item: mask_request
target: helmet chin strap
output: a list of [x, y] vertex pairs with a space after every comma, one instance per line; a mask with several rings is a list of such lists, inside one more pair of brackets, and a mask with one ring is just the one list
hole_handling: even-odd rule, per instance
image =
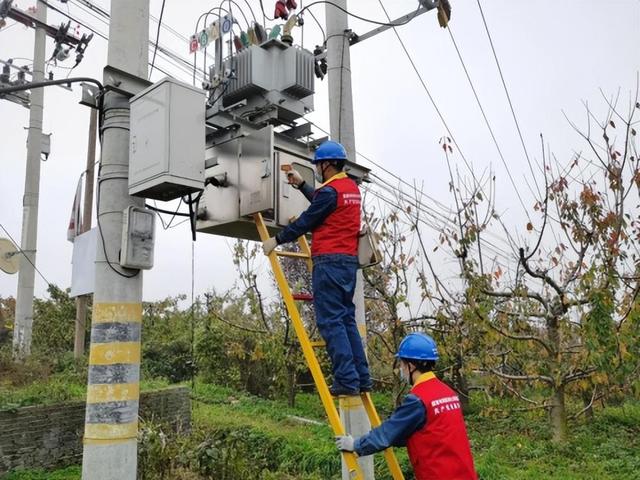
[[325, 174], [326, 170], [332, 165], [327, 161], [322, 162], [322, 164], [326, 164], [327, 165], [323, 167], [321, 164], [321, 171], [323, 182], [327, 180], [325, 177]]

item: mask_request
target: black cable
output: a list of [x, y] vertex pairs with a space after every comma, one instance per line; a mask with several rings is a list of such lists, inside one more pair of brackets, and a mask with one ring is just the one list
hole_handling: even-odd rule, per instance
[[247, 25], [247, 29], [251, 27], [251, 25], [239, 4], [236, 1], [232, 0], [226, 0], [229, 5], [229, 10], [231, 13], [231, 3], [232, 3], [237, 7], [241, 14]]
[[448, 29], [451, 39], [463, 68], [465, 74], [482, 115], [501, 160], [505, 168], [508, 177], [515, 191], [516, 195], [528, 218], [530, 221], [528, 210], [517, 187], [507, 163], [485, 112], [466, 66], [463, 59], [450, 27], [449, 25]]
[[178, 216], [189, 217], [189, 215], [190, 214], [177, 211], [171, 211], [162, 209], [152, 206], [148, 204], [145, 204], [145, 207], [156, 212], [170, 215], [174, 216]]
[[[106, 41], [109, 40], [108, 36], [104, 34], [92, 27], [78, 20], [72, 16], [68, 13], [51, 6], [44, 0], [40, 0], [45, 4], [62, 15], [92, 32], [99, 37]], [[180, 68], [187, 73], [191, 73], [190, 69], [191, 67], [190, 63], [176, 54], [172, 52], [173, 56], [169, 55], [168, 50], [161, 46], [157, 48], [168, 57], [173, 58], [174, 62], [176, 58], [186, 64], [189, 69], [183, 68], [178, 64], [175, 63], [171, 65], [179, 67]], [[159, 71], [168, 76], [171, 76], [171, 74], [157, 66], [154, 68]]]
[[381, 26], [386, 26], [393, 27], [405, 25], [414, 19], [422, 8], [420, 5], [413, 14], [405, 20], [401, 22], [396, 23], [388, 22], [382, 22], [370, 19], [357, 15], [330, 1], [324, 0], [319, 0], [313, 2], [306, 6], [297, 13], [300, 15], [305, 11], [311, 7], [317, 4], [328, 4], [340, 10], [348, 15], [358, 19], [365, 22]]
[[79, 21], [68, 13], [55, 7], [49, 3], [45, 0], [39, 0], [49, 8], [61, 14], [67, 18], [84, 27], [91, 31], [103, 39], [108, 41], [108, 37], [101, 33], [96, 31], [84, 23]]
[[251, 13], [251, 15], [255, 23], [259, 23], [257, 21], [257, 17], [256, 17], [254, 12], [251, 6], [251, 5], [248, 0], [244, 0], [248, 7]]
[[[196, 35], [197, 34], [200, 22], [204, 18], [204, 24], [206, 28], [206, 23], [208, 16], [216, 10], [219, 12], [218, 16], [221, 17], [220, 12], [224, 11], [227, 15], [229, 12], [225, 9], [219, 6], [212, 8], [206, 12], [202, 13], [197, 20], [195, 28]], [[196, 71], [197, 67], [197, 48], [192, 55], [194, 55], [193, 62], [193, 67], [192, 82], [195, 86]], [[206, 72], [207, 71], [203, 72], [206, 80]], [[206, 47], [204, 54], [206, 58]], [[221, 38], [222, 36], [222, 32], [220, 32]]]
[[98, 229], [100, 236], [105, 260], [110, 269], [120, 276], [126, 278], [132, 278], [136, 276], [140, 273], [139, 269], [132, 274], [126, 274], [122, 272], [115, 268], [110, 260], [109, 260], [107, 252], [103, 233], [101, 225], [100, 216], [100, 209], [99, 211], [100, 201], [101, 186], [100, 184], [103, 180], [100, 178], [102, 165], [100, 165], [98, 171], [98, 182], [96, 194], [96, 218]]
[[480, 0], [477, 0], [477, 2], [488, 38], [499, 73], [508, 101], [509, 105], [517, 130], [528, 164], [538, 191], [540, 190], [536, 180], [536, 176], [533, 169], [531, 162], [523, 137], [512, 102], [500, 64], [497, 55], [483, 11]]
[[194, 212], [193, 203], [191, 199], [187, 202], [187, 203], [189, 211], [190, 223], [190, 227], [192, 235], [192, 241], [195, 242], [196, 240], [196, 233], [195, 216]]
[[48, 281], [46, 277], [44, 276], [27, 255], [25, 251], [21, 248], [12, 236], [0, 222], [0, 227], [6, 234], [10, 239], [18, 250], [31, 265], [34, 269], [41, 277], [47, 284], [49, 286], [54, 285]]
[[157, 29], [156, 38], [153, 56], [150, 70], [148, 79], [150, 79], [153, 72], [157, 52], [158, 48], [160, 33], [164, 11], [165, 5], [165, 0], [162, 1], [160, 15], [158, 21], [158, 25]]
[[263, 0], [261, 0], [259, 1], [263, 16], [263, 24], [265, 20], [274, 21], [275, 19], [268, 16], [265, 11], [263, 3]]
[[317, 18], [312, 12], [313, 11], [309, 10], [309, 13], [312, 17], [320, 29], [322, 34], [323, 40], [323, 45], [327, 46], [326, 45], [326, 40], [327, 42], [325, 31], [321, 24]]
[[29, 90], [37, 88], [80, 82], [92, 83], [98, 86], [99, 90], [103, 93], [104, 87], [98, 80], [88, 77], [76, 77], [72, 78], [38, 82], [24, 83], [26, 84], [0, 88], [0, 94]]

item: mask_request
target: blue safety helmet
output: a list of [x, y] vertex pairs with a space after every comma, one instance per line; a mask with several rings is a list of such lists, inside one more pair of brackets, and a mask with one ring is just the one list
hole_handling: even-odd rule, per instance
[[420, 332], [417, 332], [408, 334], [401, 342], [396, 357], [405, 360], [432, 361], [437, 361], [439, 357], [436, 344], [432, 337]]
[[323, 161], [336, 160], [346, 160], [347, 156], [346, 151], [342, 144], [337, 142], [328, 140], [324, 142], [316, 149], [313, 161], [312, 160], [313, 165]]

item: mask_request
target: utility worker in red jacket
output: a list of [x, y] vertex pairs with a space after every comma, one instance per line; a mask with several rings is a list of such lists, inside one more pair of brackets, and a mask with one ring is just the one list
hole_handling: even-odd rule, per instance
[[477, 480], [473, 459], [461, 409], [459, 398], [453, 390], [434, 376], [433, 369], [439, 357], [434, 339], [423, 333], [412, 333], [403, 339], [396, 355], [400, 360], [400, 372], [403, 379], [413, 386], [411, 390], [402, 403], [387, 420], [367, 434], [354, 440], [350, 435], [336, 437], [336, 445], [339, 450], [354, 452], [361, 456], [368, 455], [381, 451], [391, 446], [406, 446], [414, 471], [416, 480]]
[[306, 184], [298, 172], [292, 170], [288, 174], [289, 182], [301, 191], [311, 202], [310, 206], [294, 221], [276, 235], [263, 242], [263, 252], [268, 256], [277, 245], [294, 241], [308, 232], [312, 232], [311, 250], [313, 265], [312, 278], [315, 315], [319, 331], [325, 341], [328, 354], [331, 359], [334, 380], [330, 390], [333, 395], [354, 395], [371, 390], [372, 383], [362, 341], [355, 320], [355, 306], [353, 302], [358, 264], [357, 252], [361, 213], [361, 196], [357, 185], [343, 170], [347, 156], [344, 147], [337, 142], [326, 141], [317, 148], [312, 162], [316, 168], [316, 180], [322, 184], [314, 191], [313, 186]]

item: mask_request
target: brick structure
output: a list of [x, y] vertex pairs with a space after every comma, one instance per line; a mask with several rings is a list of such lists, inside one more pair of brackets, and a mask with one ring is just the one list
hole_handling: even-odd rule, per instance
[[[0, 411], [0, 476], [13, 469], [62, 467], [80, 463], [82, 458], [82, 438], [85, 416], [85, 402], [74, 402], [47, 406], [30, 406], [12, 410]], [[140, 416], [143, 420], [172, 425], [174, 431], [189, 431], [191, 423], [191, 406], [189, 389], [184, 387], [176, 387], [160, 390], [140, 393]]]

